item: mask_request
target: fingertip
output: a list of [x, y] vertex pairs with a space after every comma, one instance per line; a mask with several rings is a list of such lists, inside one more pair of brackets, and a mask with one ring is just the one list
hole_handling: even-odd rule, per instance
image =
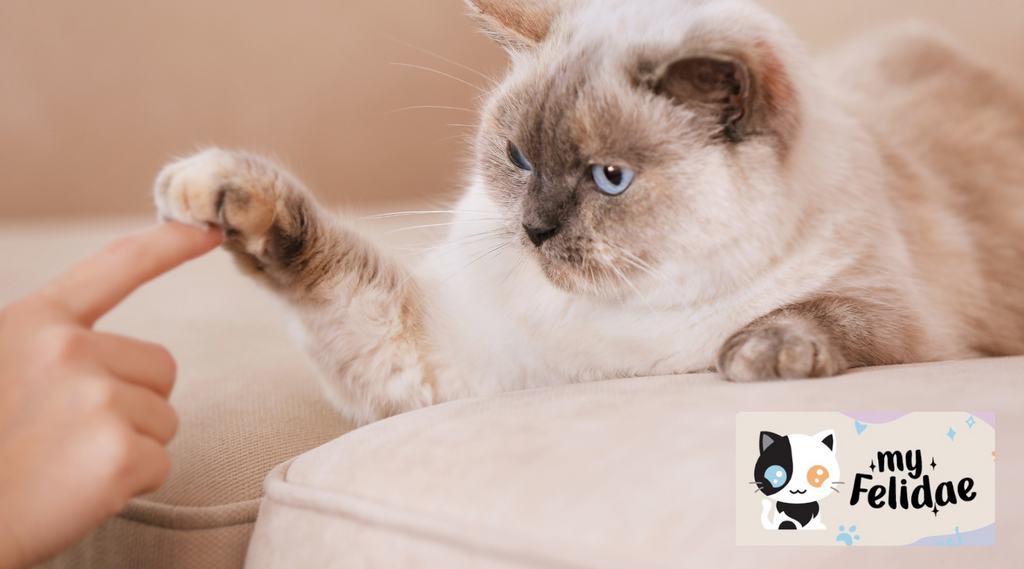
[[169, 436], [166, 442], [164, 442], [164, 446], [167, 446], [174, 438], [177, 434], [181, 424], [180, 417], [172, 405], [170, 408], [171, 411], [168, 418], [170, 422], [169, 431]]
[[206, 226], [202, 229], [203, 233], [204, 247], [207, 251], [211, 250], [221, 245], [225, 239], [223, 230], [218, 226], [210, 224], [206, 224]]
[[175, 232], [182, 236], [187, 240], [193, 243], [200, 254], [210, 251], [223, 243], [224, 239], [224, 235], [221, 228], [212, 224], [203, 224], [200, 226], [182, 223], [177, 221], [170, 221], [160, 227], [167, 227], [169, 231]]
[[223, 229], [219, 226], [211, 224], [206, 224], [204, 231], [211, 235], [211, 239], [215, 240], [217, 245], [223, 243], [225, 237]]
[[151, 344], [154, 348], [155, 352], [162, 361], [163, 372], [160, 376], [162, 380], [158, 386], [158, 393], [166, 399], [168, 399], [172, 393], [176, 381], [178, 370], [178, 365], [172, 353], [164, 346], [157, 344]]

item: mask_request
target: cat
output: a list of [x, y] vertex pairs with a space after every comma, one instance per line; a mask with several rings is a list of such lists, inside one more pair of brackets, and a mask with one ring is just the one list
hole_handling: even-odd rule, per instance
[[281, 297], [292, 335], [321, 372], [327, 395], [339, 411], [359, 425], [456, 398], [596, 380], [717, 370], [734, 382], [832, 377], [854, 367], [1024, 353], [1024, 97], [1009, 81], [942, 35], [919, 27], [884, 32], [814, 64], [783, 22], [745, 0], [466, 0], [473, 16], [511, 54], [508, 75], [483, 101], [467, 189], [455, 206], [444, 265], [428, 258], [415, 270], [403, 265], [316, 201], [295, 177], [265, 158], [213, 148], [167, 166], [155, 181], [155, 198], [161, 219], [222, 227], [238, 265]]
[[[835, 431], [827, 430], [812, 436], [797, 434], [781, 436], [771, 432], [761, 432], [759, 439], [760, 454], [754, 469], [755, 483], [759, 492], [767, 496], [762, 502], [762, 526], [768, 530], [825, 530], [818, 502], [832, 494], [841, 474], [836, 457]], [[774, 500], [776, 513], [772, 520], [769, 516]]]

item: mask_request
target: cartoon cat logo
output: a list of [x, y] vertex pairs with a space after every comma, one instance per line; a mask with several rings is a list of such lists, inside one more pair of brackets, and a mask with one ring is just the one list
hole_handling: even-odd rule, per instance
[[[821, 520], [818, 502], [832, 493], [840, 479], [840, 471], [836, 456], [835, 431], [827, 430], [812, 436], [797, 434], [782, 436], [769, 432], [760, 432], [760, 454], [754, 469], [755, 484], [766, 497], [763, 501], [762, 524], [767, 530], [827, 530]], [[768, 519], [772, 506], [774, 500], [776, 513], [773, 520]]]

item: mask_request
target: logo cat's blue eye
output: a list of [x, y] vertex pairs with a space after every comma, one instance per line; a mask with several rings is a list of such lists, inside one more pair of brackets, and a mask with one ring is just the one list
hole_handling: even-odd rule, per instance
[[617, 195], [621, 194], [627, 190], [634, 178], [635, 173], [632, 169], [610, 166], [594, 165], [591, 170], [593, 178], [599, 189], [604, 193], [610, 195]]
[[781, 466], [773, 465], [765, 471], [764, 477], [772, 486], [774, 488], [778, 489], [785, 485], [787, 481], [787, 473]]
[[524, 171], [533, 171], [533, 166], [518, 147], [510, 142], [508, 150], [508, 154], [511, 161], [516, 167]]

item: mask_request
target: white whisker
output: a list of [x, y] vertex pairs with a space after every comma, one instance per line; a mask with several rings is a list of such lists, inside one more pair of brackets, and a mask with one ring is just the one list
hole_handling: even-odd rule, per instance
[[[623, 260], [635, 267], [657, 279], [664, 284], [672, 284], [665, 277], [648, 266], [640, 264], [642, 261], [632, 259], [628, 257], [624, 257]], [[629, 255], [633, 255], [627, 252], [625, 253]]]
[[440, 283], [443, 284], [467, 268], [485, 257], [503, 249], [509, 246], [509, 243], [505, 242], [489, 250], [475, 258]]
[[458, 226], [463, 225], [477, 223], [493, 223], [502, 220], [496, 219], [474, 219], [460, 221], [413, 226], [400, 228], [381, 234], [382, 237], [413, 230], [438, 227]]
[[637, 295], [639, 299], [647, 305], [651, 313], [655, 312], [654, 308], [641, 293], [633, 283], [616, 267], [609, 265], [616, 275], [628, 285]]
[[526, 259], [526, 256], [521, 253], [520, 254], [519, 260], [514, 264], [512, 268], [502, 281], [501, 284], [503, 285], [508, 279], [520, 266]]
[[431, 144], [439, 144], [443, 142], [455, 139], [468, 139], [471, 135], [463, 133], [465, 134], [460, 134], [441, 138], [432, 142]]
[[385, 36], [392, 40], [405, 46], [429, 55], [456, 66], [476, 74], [485, 79], [491, 84], [496, 84], [496, 81], [492, 78], [474, 69], [446, 58], [437, 54], [390, 36]]
[[432, 72], [447, 77], [486, 93], [486, 90], [472, 83], [449, 74], [434, 69], [416, 65], [392, 62], [391, 65], [407, 67]]
[[458, 107], [454, 107], [433, 105], [420, 105], [416, 106], [412, 106], [394, 110], [383, 114], [385, 116], [400, 112], [418, 109], [431, 109], [454, 110], [475, 113], [472, 109]]
[[496, 215], [495, 212], [490, 212], [467, 210], [424, 210], [422, 211], [416, 211], [394, 212], [369, 216], [360, 218], [362, 220], [384, 219], [386, 218], [416, 215], [451, 214], [479, 214]]

